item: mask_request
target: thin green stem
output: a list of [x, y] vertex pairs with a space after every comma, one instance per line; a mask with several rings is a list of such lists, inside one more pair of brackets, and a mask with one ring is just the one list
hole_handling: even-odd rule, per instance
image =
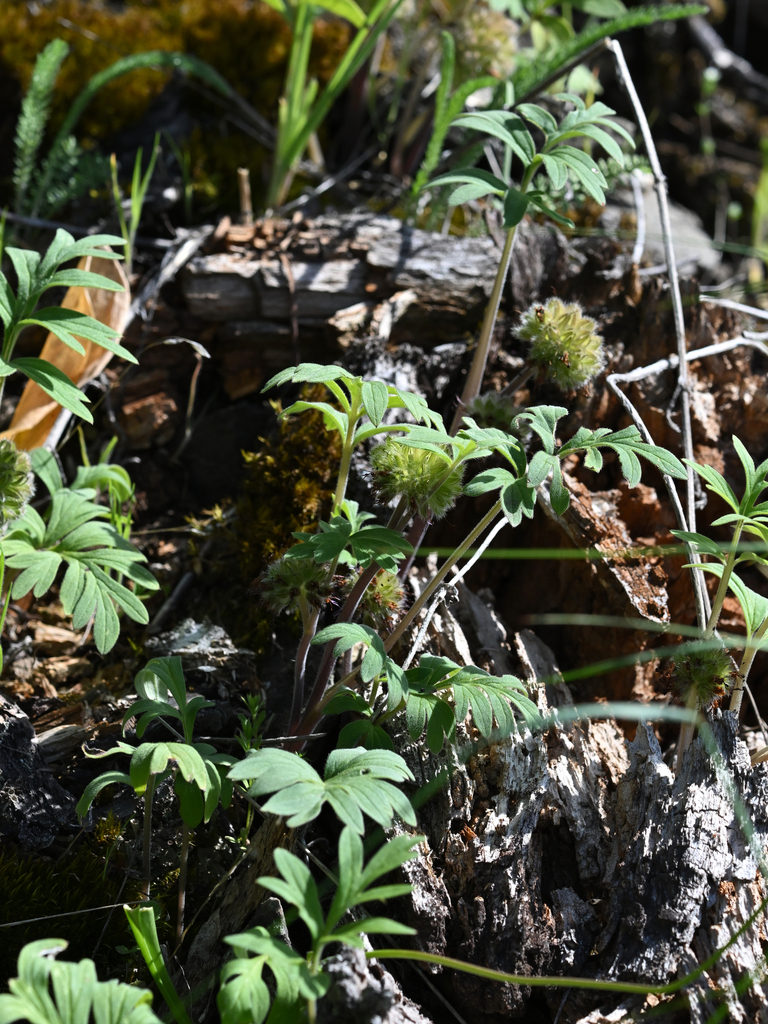
[[153, 797], [156, 784], [156, 776], [152, 773], [149, 777], [144, 795], [143, 855], [143, 864], [144, 884], [142, 890], [146, 899], [150, 899], [151, 879], [151, 841], [152, 837], [151, 820]]
[[[508, 230], [492, 291], [485, 313], [480, 335], [471, 365], [453, 421], [450, 432], [456, 434], [465, 410], [470, 401], [478, 395], [481, 388], [491, 342], [503, 291], [509, 268], [516, 231], [516, 225]], [[520, 192], [525, 193], [541, 162], [541, 158], [536, 157], [527, 168], [521, 183]]]
[[294, 672], [294, 687], [288, 734], [292, 734], [298, 725], [301, 715], [304, 697], [304, 682], [306, 670], [306, 665], [309, 649], [316, 632], [320, 613], [319, 609], [307, 610], [307, 614], [303, 615], [304, 627], [301, 639], [297, 651]]
[[180, 944], [184, 929], [184, 919], [186, 892], [186, 886], [190, 837], [190, 827], [184, 822], [182, 826], [182, 844], [180, 854], [180, 866], [176, 931], [176, 940], [177, 946]]
[[744, 650], [731, 697], [729, 710], [737, 715], [740, 711], [745, 685], [757, 652], [763, 647], [760, 643], [768, 631], [768, 616], [754, 633]]
[[704, 635], [705, 640], [711, 638], [714, 633], [728, 588], [738, 553], [738, 545], [744, 523], [738, 522], [735, 527], [730, 550], [720, 580]]
[[395, 629], [386, 640], [384, 646], [387, 651], [391, 650], [423, 607], [430, 599], [450, 570], [467, 550], [496, 518], [503, 509], [500, 498], [443, 564], [419, 596]]
[[352, 454], [355, 446], [355, 430], [361, 414], [360, 398], [354, 397], [348, 415], [348, 423], [347, 434], [344, 440], [333, 506], [333, 514], [338, 515], [347, 487]]

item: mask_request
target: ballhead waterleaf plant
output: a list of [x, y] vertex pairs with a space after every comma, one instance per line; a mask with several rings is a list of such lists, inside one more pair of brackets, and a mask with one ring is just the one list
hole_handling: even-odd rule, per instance
[[118, 343], [119, 333], [89, 315], [55, 306], [38, 308], [39, 301], [47, 290], [58, 287], [79, 287], [123, 291], [121, 286], [103, 275], [80, 269], [62, 268], [67, 262], [87, 256], [109, 259], [122, 259], [120, 255], [102, 247], [124, 245], [123, 239], [110, 235], [94, 235], [77, 241], [65, 230], [59, 229], [44, 256], [34, 251], [10, 247], [5, 250], [13, 266], [17, 281], [15, 292], [6, 276], [0, 270], [0, 320], [3, 325], [3, 340], [0, 355], [0, 398], [5, 378], [18, 371], [35, 382], [56, 402], [87, 421], [92, 422], [86, 398], [62, 371], [48, 361], [33, 357], [12, 358], [20, 332], [27, 326], [36, 325], [52, 333], [66, 345], [82, 355], [85, 351], [78, 338], [83, 338], [134, 363], [136, 358]]
[[93, 637], [100, 653], [112, 650], [120, 634], [120, 623], [116, 605], [136, 622], [144, 624], [149, 621], [146, 609], [137, 596], [119, 580], [124, 577], [147, 591], [158, 590], [158, 584], [152, 574], [139, 563], [146, 560], [110, 523], [101, 521], [110, 517], [110, 510], [93, 502], [95, 491], [92, 487], [73, 488], [64, 486], [55, 458], [42, 448], [32, 452], [32, 465], [37, 475], [51, 491], [51, 502], [44, 514], [29, 506], [1, 542], [7, 567], [20, 570], [10, 589], [15, 601], [32, 591], [37, 598], [50, 589], [62, 564], [68, 565], [60, 589], [61, 603], [76, 630], [83, 629], [93, 616]]
[[370, 459], [373, 472], [372, 480], [375, 492], [382, 503], [388, 504], [401, 496], [412, 512], [428, 520], [443, 518], [453, 506], [462, 492], [464, 466], [450, 467], [441, 453], [403, 444], [398, 439], [388, 438], [384, 443], [372, 449]]
[[416, 825], [415, 814], [408, 799], [392, 782], [413, 781], [413, 776], [401, 756], [389, 750], [366, 750], [359, 748], [332, 751], [326, 762], [324, 778], [304, 759], [286, 751], [264, 748], [250, 753], [230, 769], [229, 778], [235, 780], [250, 780], [249, 793], [252, 797], [274, 794], [262, 807], [267, 812], [286, 817], [288, 827], [297, 827], [316, 819], [326, 801], [344, 824], [361, 834], [364, 830], [364, 813], [385, 828], [390, 827], [396, 813], [404, 822]]
[[6, 532], [9, 525], [21, 517], [34, 492], [31, 461], [27, 452], [18, 449], [11, 439], [0, 439], [0, 536]]
[[563, 303], [559, 298], [551, 298], [543, 304], [534, 304], [523, 315], [515, 333], [520, 338], [530, 343], [528, 360], [541, 374], [564, 390], [576, 389], [593, 379], [602, 369], [604, 365], [602, 338], [597, 332], [597, 324], [593, 319], [584, 315], [578, 303]]
[[69, 945], [65, 940], [53, 938], [37, 940], [24, 946], [19, 955], [17, 977], [8, 981], [9, 993], [0, 994], [0, 1023], [9, 1024], [20, 1021], [30, 1024], [87, 1024], [91, 1017], [98, 1024], [160, 1024], [160, 1020], [151, 1009], [152, 993], [140, 987], [112, 980], [105, 982], [98, 981], [93, 960], [84, 959], [76, 963], [53, 959]]
[[[311, 609], [320, 610], [331, 597], [333, 590], [333, 585], [324, 566], [318, 563], [311, 557], [284, 557], [270, 564], [258, 579], [255, 589], [259, 595], [260, 600], [269, 608], [278, 613], [288, 610], [300, 609], [306, 618], [309, 614]], [[313, 554], [310, 549], [306, 555]]]
[[[529, 190], [533, 178], [540, 170], [544, 171], [558, 192], [565, 187], [570, 177], [574, 178], [596, 202], [604, 206], [607, 181], [595, 160], [582, 149], [569, 143], [585, 136], [600, 144], [621, 166], [625, 156], [610, 131], [618, 134], [630, 146], [635, 145], [629, 133], [612, 119], [615, 112], [599, 101], [587, 108], [581, 98], [573, 94], [563, 93], [554, 98], [575, 107], [559, 123], [546, 108], [533, 104], [520, 104], [513, 110], [487, 110], [463, 114], [452, 123], [501, 141], [522, 163], [524, 174], [519, 188], [488, 171], [472, 167], [460, 168], [434, 178], [427, 186], [458, 185], [449, 196], [449, 204], [454, 206], [490, 195], [497, 197], [503, 205], [505, 227], [513, 228], [521, 221], [530, 206], [537, 208], [559, 223], [572, 227], [570, 221], [551, 207], [542, 191]], [[525, 122], [533, 124], [544, 140], [539, 150]]]
[[148, 618], [146, 608], [136, 595], [121, 581], [123, 577], [148, 591], [158, 590], [157, 581], [142, 564], [146, 558], [111, 525], [103, 520], [110, 517], [110, 509], [94, 502], [95, 490], [89, 487], [65, 488], [54, 456], [43, 449], [36, 449], [31, 456], [33, 470], [51, 491], [51, 502], [42, 516], [29, 505], [0, 543], [7, 567], [21, 571], [13, 582], [11, 592], [15, 601], [32, 591], [35, 597], [40, 597], [51, 588], [62, 565], [67, 566], [61, 585], [60, 596], [65, 613], [71, 616], [74, 630], [83, 629], [93, 616], [94, 639], [101, 654], [109, 651], [116, 642], [121, 628], [116, 605], [135, 621], [146, 625]]
[[444, 736], [453, 742], [457, 722], [463, 722], [471, 710], [474, 724], [486, 739], [492, 735], [495, 720], [498, 729], [504, 736], [516, 731], [515, 710], [522, 717], [527, 726], [534, 727], [540, 723], [540, 716], [535, 704], [529, 699], [524, 682], [511, 675], [496, 677], [472, 665], [462, 667], [446, 658], [423, 654], [417, 668], [407, 670], [408, 688], [406, 715], [409, 733], [414, 740], [419, 739], [426, 728], [427, 745], [436, 754], [443, 748]]
[[274, 858], [279, 877], [261, 877], [257, 882], [295, 908], [310, 933], [311, 947], [306, 957], [302, 957], [261, 926], [225, 939], [235, 949], [235, 958], [224, 967], [218, 1001], [222, 1024], [261, 1024], [270, 1009], [270, 992], [262, 976], [267, 967], [275, 977], [276, 993], [270, 1020], [301, 1020], [299, 1001], [313, 1002], [327, 992], [331, 979], [322, 969], [324, 948], [331, 942], [364, 949], [363, 934], [413, 935], [415, 930], [389, 918], [367, 916], [358, 911], [352, 920], [343, 922], [349, 912], [367, 903], [405, 895], [412, 890], [407, 883], [373, 884], [417, 856], [413, 849], [424, 837], [403, 835], [391, 839], [365, 865], [362, 839], [348, 826], [341, 833], [338, 850], [338, 884], [326, 917], [323, 913], [318, 887], [307, 866], [287, 850], [276, 848]]
[[694, 640], [673, 656], [673, 669], [674, 687], [680, 697], [687, 703], [703, 706], [726, 692], [735, 675], [734, 663], [727, 649], [721, 646], [703, 646]]
[[512, 433], [514, 420], [521, 410], [508, 395], [491, 391], [476, 396], [468, 403], [466, 413], [481, 427], [489, 427]]

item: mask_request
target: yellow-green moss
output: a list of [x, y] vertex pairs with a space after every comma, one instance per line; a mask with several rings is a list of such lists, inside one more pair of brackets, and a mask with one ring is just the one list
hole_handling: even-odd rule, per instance
[[[190, 53], [212, 64], [249, 103], [272, 122], [275, 118], [292, 36], [285, 20], [265, 3], [248, 0], [129, 0], [119, 9], [105, 3], [82, 0], [55, 0], [48, 4], [29, 5], [25, 0], [4, 0], [0, 5], [0, 62], [27, 88], [37, 55], [52, 38], [64, 38], [72, 48], [59, 76], [52, 104], [51, 129], [57, 130], [72, 102], [92, 76], [128, 54], [157, 49]], [[168, 80], [169, 72], [147, 69], [130, 73], [105, 86], [85, 112], [76, 132], [83, 141], [102, 139], [138, 120]], [[236, 195], [236, 167], [244, 165], [257, 169], [264, 157], [263, 150], [247, 135], [221, 121], [222, 131], [207, 131], [194, 153], [193, 176], [199, 182], [213, 182], [222, 193]], [[317, 22], [310, 72], [325, 81], [343, 56], [349, 37], [349, 27], [341, 21], [330, 19]], [[77, 27], [62, 26], [62, 20]], [[258, 175], [253, 188], [258, 192]]]
[[[222, 620], [231, 635], [257, 652], [264, 648], [274, 629], [274, 613], [262, 606], [255, 595], [245, 596], [250, 584], [294, 542], [292, 531], [314, 530], [319, 520], [330, 513], [341, 451], [338, 435], [326, 432], [320, 413], [308, 412], [280, 421], [278, 437], [266, 440], [257, 452], [243, 452], [246, 464], [246, 480], [235, 518], [219, 545], [220, 554], [206, 587], [204, 610]], [[301, 396], [308, 400], [327, 400], [324, 387], [305, 388]]]

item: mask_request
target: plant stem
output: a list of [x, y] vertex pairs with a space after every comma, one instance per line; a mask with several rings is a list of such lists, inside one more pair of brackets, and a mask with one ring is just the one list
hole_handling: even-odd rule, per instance
[[352, 403], [348, 415], [348, 423], [347, 434], [344, 440], [337, 481], [337, 485], [334, 497], [333, 510], [334, 515], [339, 514], [339, 509], [344, 498], [348, 481], [352, 455], [354, 448], [354, 439], [357, 422], [361, 414], [360, 401], [356, 398]]
[[743, 528], [743, 523], [738, 522], [735, 527], [731, 547], [724, 567], [704, 634], [704, 639], [710, 639], [714, 634], [736, 560], [738, 544]]
[[143, 839], [143, 863], [144, 885], [142, 891], [148, 901], [150, 897], [151, 845], [152, 834], [151, 829], [151, 817], [153, 797], [156, 783], [156, 776], [152, 773], [149, 777], [144, 795], [144, 816]]
[[476, 540], [494, 520], [503, 509], [500, 498], [492, 507], [443, 564], [395, 629], [385, 641], [385, 650], [389, 652], [400, 638], [422, 608], [429, 600], [450, 570]]
[[743, 652], [741, 661], [732, 693], [729, 710], [737, 715], [740, 711], [745, 685], [757, 652], [762, 646], [758, 642], [762, 641], [768, 631], [768, 618], [766, 618], [754, 633], [750, 641], [759, 641], [755, 643], [749, 642]]
[[511, 258], [516, 232], [516, 227], [511, 227], [507, 233], [505, 243], [490, 298], [485, 313], [480, 335], [473, 359], [451, 427], [450, 434], [455, 434], [459, 428], [465, 410], [470, 401], [477, 396], [481, 388], [491, 342]]
[[502, 396], [512, 395], [524, 385], [535, 372], [535, 368], [526, 362], [519, 373], [500, 392]]
[[314, 609], [304, 618], [304, 629], [297, 651], [294, 672], [294, 686], [288, 734], [295, 732], [301, 716], [304, 697], [304, 683], [307, 659], [310, 646], [316, 632], [320, 613], [319, 609]]
[[176, 931], [176, 939], [177, 947], [180, 943], [184, 927], [184, 917], [188, 860], [190, 837], [190, 830], [187, 824], [183, 822], [182, 829], [182, 844], [180, 854], [180, 865], [177, 920]]

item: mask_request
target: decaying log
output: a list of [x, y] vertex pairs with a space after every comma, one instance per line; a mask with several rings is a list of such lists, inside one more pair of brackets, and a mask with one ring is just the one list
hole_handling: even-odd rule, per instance
[[[340, 360], [351, 344], [367, 339], [377, 341], [378, 347], [412, 345], [427, 353], [448, 343], [458, 344], [465, 354], [468, 334], [479, 324], [489, 295], [500, 256], [493, 237], [456, 238], [412, 228], [394, 217], [355, 212], [342, 215], [330, 214], [294, 225], [289, 222], [263, 221], [250, 228], [237, 227], [218, 240], [227, 250], [192, 259], [182, 275], [182, 288], [190, 312], [218, 326], [211, 353], [221, 362], [228, 394], [236, 398], [257, 390], [267, 375], [296, 361], [289, 328], [292, 295], [284, 265], [289, 260], [298, 320], [300, 358], [324, 362]], [[523, 308], [566, 275], [567, 259], [566, 239], [555, 229], [525, 222], [520, 225], [512, 267], [511, 289], [514, 305]]]
[[[676, 778], [664, 762], [653, 729], [643, 722], [629, 745], [612, 722], [580, 720], [535, 736], [526, 731], [475, 752], [465, 765], [452, 749], [435, 758], [411, 744], [403, 751], [420, 784], [445, 767], [453, 769], [449, 785], [420, 811], [419, 827], [428, 836], [428, 847], [403, 870], [415, 887], [403, 916], [418, 929], [418, 947], [520, 975], [559, 974], [663, 984], [685, 975], [733, 936], [765, 898], [764, 885], [724, 788], [701, 739], [693, 743]], [[768, 986], [762, 980], [764, 921], [761, 915], [681, 999], [689, 1004], [692, 1021], [706, 1020], [719, 999], [726, 1002], [732, 1021], [763, 1020], [768, 1017]], [[534, 1011], [533, 988], [490, 983], [451, 971], [440, 983], [462, 1014], [477, 1022], [527, 1018]], [[768, 838], [768, 768], [751, 765], [731, 714], [716, 712], [711, 724], [725, 764], [751, 817], [762, 848]], [[562, 988], [545, 993], [550, 1008], [564, 1023], [629, 1019], [644, 1002], [572, 991], [564, 1001]], [[529, 635], [515, 637], [519, 674], [557, 677], [557, 665], [542, 643]], [[541, 709], [571, 703], [566, 686], [559, 684], [538, 688]]]
[[75, 800], [56, 780], [48, 767], [42, 751], [36, 742], [35, 731], [28, 717], [13, 703], [0, 695], [0, 834], [17, 841], [26, 851], [49, 847], [62, 827], [75, 822], [74, 808]]

